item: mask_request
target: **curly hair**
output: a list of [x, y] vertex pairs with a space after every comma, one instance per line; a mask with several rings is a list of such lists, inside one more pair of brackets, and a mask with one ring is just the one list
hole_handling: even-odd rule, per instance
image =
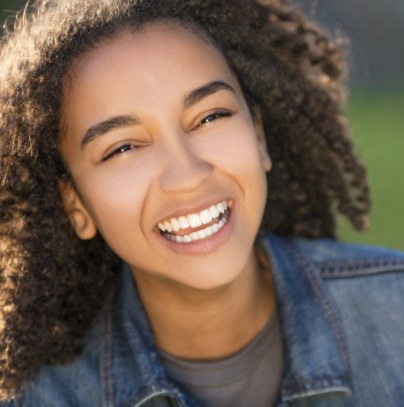
[[0, 65], [0, 357], [0, 399], [10, 398], [20, 390], [24, 382], [33, 377], [44, 364], [66, 363], [79, 353], [84, 336], [100, 307], [119, 261], [99, 235], [87, 242], [77, 238], [65, 215], [58, 188], [60, 181], [69, 178], [59, 152], [61, 130], [59, 120], [63, 94], [63, 85], [72, 62], [88, 49], [126, 30], [135, 31], [154, 21], [169, 20], [195, 27], [222, 51], [239, 80], [248, 103], [260, 107], [273, 167], [268, 176], [269, 193], [262, 229], [280, 234], [311, 237], [335, 237], [337, 211], [346, 216], [357, 229], [363, 228], [371, 207], [365, 169], [355, 157], [344, 119], [344, 92], [345, 66], [341, 48], [313, 23], [283, 0], [44, 0], [37, 2], [16, 19], [15, 27], [2, 38]]

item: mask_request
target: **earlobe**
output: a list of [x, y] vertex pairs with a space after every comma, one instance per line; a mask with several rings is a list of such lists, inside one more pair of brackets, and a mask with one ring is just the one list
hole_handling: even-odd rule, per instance
[[94, 221], [83, 204], [75, 188], [71, 183], [62, 181], [59, 185], [59, 189], [64, 209], [69, 220], [78, 237], [83, 240], [87, 240], [91, 239], [96, 235], [97, 231]]
[[262, 164], [265, 171], [268, 172], [272, 169], [272, 161], [268, 152], [266, 140], [261, 111], [258, 107], [254, 108], [253, 117], [255, 128], [256, 133], [258, 138], [258, 142], [259, 152]]

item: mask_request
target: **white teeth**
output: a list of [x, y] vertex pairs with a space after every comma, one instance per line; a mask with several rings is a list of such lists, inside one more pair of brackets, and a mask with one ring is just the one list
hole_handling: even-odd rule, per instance
[[190, 226], [186, 217], [182, 216], [178, 218], [178, 219], [180, 226], [181, 229], [186, 229], [190, 227]]
[[227, 207], [227, 203], [225, 202], [223, 203], [221, 203], [217, 205], [217, 207], [219, 211], [219, 212], [223, 214], [225, 211]]
[[188, 221], [191, 227], [194, 228], [201, 226], [202, 223], [200, 218], [199, 215], [195, 214], [192, 214], [187, 216]]
[[166, 230], [166, 231], [171, 232], [172, 232], [173, 228], [171, 224], [168, 222], [164, 222], [164, 226]]
[[199, 239], [203, 239], [207, 237], [206, 234], [207, 233], [203, 230], [201, 230], [197, 232]]
[[168, 235], [167, 238], [174, 241], [178, 243], [188, 243], [204, 239], [220, 231], [227, 222], [226, 217], [217, 223], [196, 232], [193, 232], [187, 235], [182, 236], [176, 235]]
[[198, 238], [198, 232], [194, 232], [189, 235], [192, 241], [198, 240], [199, 236]]
[[221, 203], [211, 206], [207, 209], [202, 210], [201, 212], [197, 213], [190, 214], [186, 216], [182, 216], [175, 218], [168, 219], [162, 222], [158, 223], [157, 228], [163, 232], [177, 232], [181, 229], [196, 228], [209, 223], [220, 216], [220, 214], [224, 214], [228, 206], [226, 201], [221, 202]]
[[212, 227], [210, 227], [212, 226], [208, 227], [204, 229], [207, 237], [212, 235], [214, 233]]
[[209, 210], [207, 209], [205, 210], [204, 210], [200, 213], [200, 217], [203, 224], [207, 224], [211, 222], [212, 220], [212, 216]]
[[170, 221], [173, 228], [174, 232], [178, 232], [180, 229], [180, 224], [178, 220], [174, 218], [172, 219], [170, 220], [172, 221]]
[[213, 218], [217, 218], [220, 214], [220, 213], [217, 207], [215, 206], [211, 206], [209, 209], [210, 213], [212, 217]]
[[183, 235], [183, 239], [184, 243], [188, 243], [192, 241], [191, 237], [189, 235], [185, 235], [184, 237]]

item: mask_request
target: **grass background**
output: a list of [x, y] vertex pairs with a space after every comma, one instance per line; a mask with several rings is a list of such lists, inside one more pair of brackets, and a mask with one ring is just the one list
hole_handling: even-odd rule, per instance
[[401, 90], [381, 90], [352, 91], [348, 111], [352, 127], [352, 136], [358, 155], [368, 168], [370, 184], [372, 189], [373, 207], [370, 226], [366, 232], [358, 233], [352, 230], [345, 219], [340, 219], [339, 235], [342, 240], [353, 242], [359, 242], [387, 246], [404, 250], [404, 221], [403, 217], [404, 203], [404, 91], [402, 87]]

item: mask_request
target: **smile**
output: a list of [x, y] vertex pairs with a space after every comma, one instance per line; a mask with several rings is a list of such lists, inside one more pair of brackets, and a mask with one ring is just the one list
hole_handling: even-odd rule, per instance
[[169, 219], [158, 223], [157, 227], [164, 238], [179, 243], [189, 243], [209, 237], [219, 232], [227, 222], [230, 216], [230, 208], [227, 201], [224, 201], [205, 209], [200, 212]]

